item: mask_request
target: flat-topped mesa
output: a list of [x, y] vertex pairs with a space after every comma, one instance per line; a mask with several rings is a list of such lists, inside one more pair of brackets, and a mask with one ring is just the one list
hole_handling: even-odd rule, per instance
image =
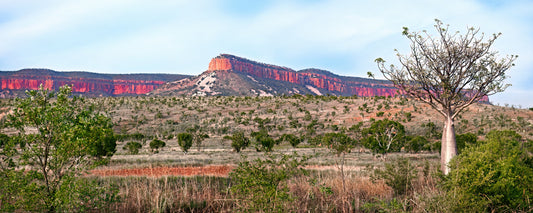
[[300, 83], [298, 80], [298, 74], [293, 70], [289, 68], [257, 62], [247, 59], [227, 54], [222, 54], [214, 58], [213, 58], [209, 64], [209, 70], [211, 71], [220, 70], [224, 71], [231, 70], [246, 73], [258, 77], [272, 79], [294, 83]]
[[338, 76], [328, 71], [316, 69], [307, 69], [298, 71], [285, 67], [261, 63], [240, 57], [227, 54], [222, 54], [210, 60], [209, 67], [210, 71], [220, 70], [225, 71], [231, 70], [248, 74], [252, 76], [288, 82], [303, 85], [308, 85], [343, 95], [372, 96], [393, 96], [397, 94], [397, 89], [388, 81], [351, 77]]
[[21, 90], [37, 90], [41, 84], [45, 89], [52, 90], [57, 90], [60, 86], [67, 85], [71, 85], [74, 93], [79, 93], [99, 95], [139, 95], [148, 93], [157, 88], [168, 81], [162, 79], [169, 78], [176, 78], [176, 76], [172, 76], [165, 74], [103, 74], [84, 72], [58, 72], [46, 69], [25, 69], [12, 72], [0, 72], [0, 91]]

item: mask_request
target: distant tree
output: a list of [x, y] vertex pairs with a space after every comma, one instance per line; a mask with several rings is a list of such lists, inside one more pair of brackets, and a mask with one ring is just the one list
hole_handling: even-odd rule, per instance
[[363, 138], [362, 142], [365, 147], [372, 150], [372, 152], [380, 154], [385, 154], [391, 152], [398, 152], [403, 147], [405, 140], [405, 130], [404, 126], [400, 123], [392, 120], [385, 119], [373, 122], [370, 127], [362, 130]]
[[152, 152], [156, 152], [160, 151], [158, 149], [166, 146], [166, 143], [165, 142], [158, 139], [155, 139], [151, 141], [149, 145], [151, 149]]
[[244, 149], [249, 146], [250, 141], [249, 140], [244, 134], [245, 133], [241, 131], [237, 131], [239, 132], [235, 132], [232, 136], [225, 136], [224, 139], [230, 140], [232, 141], [231, 145], [234, 149], [235, 151], [239, 153], [242, 149]]
[[209, 138], [209, 135], [204, 133], [201, 127], [197, 125], [195, 125], [192, 127], [187, 129], [186, 131], [191, 134], [193, 138], [193, 142], [196, 146], [198, 151], [200, 151], [202, 146], [202, 142], [206, 139]]
[[273, 148], [276, 143], [276, 141], [271, 137], [269, 135], [266, 129], [263, 129], [258, 132], [252, 132], [251, 136], [254, 143], [257, 151], [263, 151], [268, 152], [272, 151]]
[[405, 149], [408, 151], [416, 153], [424, 149], [425, 145], [429, 144], [428, 143], [428, 140], [423, 136], [416, 135], [418, 136], [407, 137], [406, 140]]
[[290, 145], [294, 148], [295, 148], [301, 143], [301, 139], [293, 134], [283, 134], [280, 139], [282, 140], [280, 141], [285, 141], [289, 142]]
[[187, 153], [190, 148], [193, 144], [193, 138], [192, 134], [188, 133], [179, 133], [177, 136], [179, 146], [181, 147], [184, 153]]
[[137, 154], [139, 153], [139, 149], [143, 148], [142, 147], [142, 143], [141, 145], [139, 142], [129, 142], [125, 144], [123, 148], [125, 150], [129, 150], [127, 151], [131, 154]]
[[376, 59], [379, 69], [387, 79], [394, 83], [400, 90], [402, 94], [408, 95], [428, 104], [442, 115], [445, 120], [441, 146], [441, 169], [446, 175], [449, 171], [448, 164], [457, 153], [454, 124], [454, 120], [466, 107], [480, 100], [485, 96], [504, 91], [508, 85], [502, 83], [506, 79], [505, 72], [514, 65], [513, 63], [517, 57], [513, 55], [498, 59], [497, 51], [491, 51], [492, 44], [501, 34], [495, 34], [484, 42], [484, 34], [479, 35], [479, 29], [469, 28], [465, 35], [448, 31], [449, 26], [444, 26], [441, 21], [436, 20], [435, 28], [438, 34], [438, 38], [433, 37], [425, 31], [421, 33], [411, 32], [405, 26], [403, 33], [411, 42], [411, 55], [402, 55], [397, 50], [397, 55], [401, 65], [401, 69], [391, 65], [388, 69], [385, 65], [385, 61], [381, 58]]

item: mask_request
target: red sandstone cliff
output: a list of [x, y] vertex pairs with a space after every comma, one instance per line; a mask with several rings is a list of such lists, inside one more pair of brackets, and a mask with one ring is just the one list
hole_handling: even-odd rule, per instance
[[307, 85], [326, 90], [335, 94], [365, 96], [393, 96], [397, 94], [397, 90], [393, 85], [386, 81], [351, 77], [337, 76], [327, 71], [315, 69], [308, 69], [300, 71], [295, 71], [289, 68], [261, 63], [235, 56], [226, 54], [223, 54], [212, 59], [209, 65], [209, 71], [219, 70], [224, 71], [231, 70], [248, 74], [252, 76], [257, 77], [289, 82], [294, 84]]
[[[270, 79], [292, 83], [300, 85], [308, 85], [325, 90], [334, 94], [351, 96], [354, 95], [365, 97], [378, 96], [394, 96], [398, 94], [398, 89], [389, 81], [364, 78], [341, 76], [336, 75], [328, 71], [316, 69], [308, 69], [297, 71], [289, 68], [257, 62], [247, 59], [227, 54], [221, 54], [210, 61], [208, 71], [233, 71], [245, 73], [255, 77]], [[487, 95], [479, 101], [484, 102], [489, 102]]]
[[[0, 72], [0, 91], [23, 90], [33, 90], [38, 89], [41, 84], [45, 89], [56, 90], [65, 84], [72, 85], [74, 93], [82, 93], [92, 95], [138, 95], [148, 93], [155, 89], [169, 80], [178, 80], [189, 76], [158, 74], [141, 74], [127, 75], [105, 74], [100, 74], [84, 72], [59, 72], [43, 69], [27, 69], [13, 72]], [[162, 79], [168, 79], [167, 81]]]

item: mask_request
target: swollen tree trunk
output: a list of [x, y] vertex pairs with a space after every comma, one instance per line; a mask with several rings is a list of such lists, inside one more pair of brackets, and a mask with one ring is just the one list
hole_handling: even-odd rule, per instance
[[457, 155], [457, 147], [454, 126], [454, 121], [451, 115], [450, 116], [446, 116], [446, 121], [443, 129], [441, 149], [441, 169], [446, 176], [449, 172], [450, 170], [449, 168], [449, 164], [452, 158]]

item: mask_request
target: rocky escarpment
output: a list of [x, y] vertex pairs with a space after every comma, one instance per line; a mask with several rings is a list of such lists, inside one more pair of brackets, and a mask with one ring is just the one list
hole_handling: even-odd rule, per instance
[[46, 69], [23, 69], [25, 70], [0, 72], [0, 96], [4, 97], [13, 97], [20, 93], [20, 91], [38, 89], [41, 84], [45, 89], [56, 90], [61, 86], [66, 84], [71, 85], [74, 93], [81, 93], [90, 96], [105, 96], [128, 95], [138, 95], [148, 93], [170, 80], [176, 80], [188, 77], [183, 75], [155, 74], [102, 74], [86, 72], [58, 72]]
[[297, 71], [284, 67], [261, 63], [235, 56], [226, 54], [221, 54], [211, 60], [208, 71], [226, 71], [230, 70], [245, 73], [257, 78], [264, 78], [288, 82], [300, 85], [308, 85], [318, 89], [322, 90], [326, 93], [351, 96], [351, 95], [364, 96], [393, 96], [397, 94], [397, 89], [388, 81], [354, 77], [338, 76], [328, 71], [316, 69], [308, 69]]

